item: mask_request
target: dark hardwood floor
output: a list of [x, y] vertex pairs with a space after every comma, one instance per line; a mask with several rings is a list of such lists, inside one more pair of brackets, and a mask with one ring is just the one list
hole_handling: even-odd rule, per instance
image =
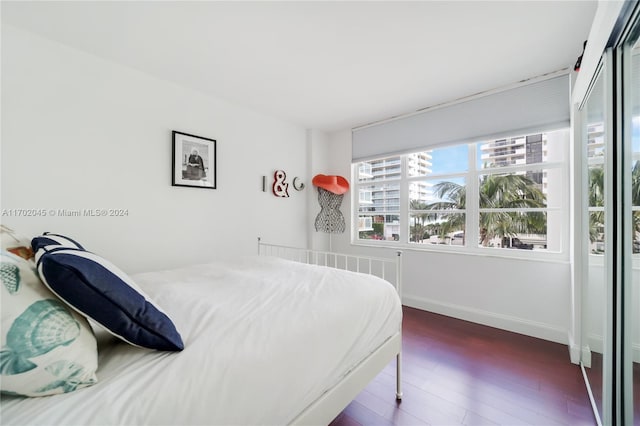
[[405, 307], [403, 326], [403, 401], [397, 405], [395, 401], [395, 361], [387, 366], [345, 409], [330, 426], [373, 425], [554, 425], [594, 425], [595, 421], [579, 366], [570, 363], [567, 346], [419, 310]]

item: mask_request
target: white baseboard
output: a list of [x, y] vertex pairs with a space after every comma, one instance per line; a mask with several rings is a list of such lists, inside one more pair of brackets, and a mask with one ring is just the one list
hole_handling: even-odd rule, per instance
[[568, 345], [569, 349], [570, 359], [573, 364], [579, 364], [582, 358], [582, 352], [580, 347], [575, 341], [569, 333], [568, 336]]
[[591, 368], [592, 356], [591, 357], [592, 353], [591, 350], [589, 346], [583, 346], [582, 349], [582, 355], [581, 361], [582, 359], [582, 364], [587, 368]]
[[402, 300], [404, 305], [415, 308], [485, 325], [534, 337], [562, 344], [568, 344], [568, 330], [553, 325], [521, 318], [468, 307], [441, 302], [425, 298], [403, 294]]

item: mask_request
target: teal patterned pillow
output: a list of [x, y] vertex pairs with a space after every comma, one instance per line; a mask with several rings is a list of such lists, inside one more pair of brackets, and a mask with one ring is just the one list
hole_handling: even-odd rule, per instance
[[94, 335], [86, 319], [67, 306], [42, 284], [35, 270], [35, 265], [4, 250], [0, 252], [1, 306], [0, 379], [2, 393], [27, 396], [42, 396], [68, 392], [97, 383], [95, 372], [97, 368], [97, 347]]

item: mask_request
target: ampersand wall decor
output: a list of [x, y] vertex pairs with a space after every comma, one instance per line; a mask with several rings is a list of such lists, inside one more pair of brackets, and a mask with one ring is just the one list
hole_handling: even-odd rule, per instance
[[[273, 182], [272, 187], [272, 191], [275, 196], [285, 198], [290, 197], [288, 190], [290, 184], [286, 180], [286, 172], [283, 170], [276, 170], [274, 174]], [[297, 191], [301, 191], [305, 188], [305, 184], [301, 180], [299, 177], [295, 177], [292, 182], [291, 186]], [[267, 180], [266, 176], [262, 176], [262, 191], [265, 192], [267, 191]]]
[[285, 182], [286, 178], [286, 173], [282, 170], [276, 170], [274, 174], [274, 182], [272, 186], [272, 190], [274, 195], [280, 197], [289, 197], [288, 188], [289, 184]]

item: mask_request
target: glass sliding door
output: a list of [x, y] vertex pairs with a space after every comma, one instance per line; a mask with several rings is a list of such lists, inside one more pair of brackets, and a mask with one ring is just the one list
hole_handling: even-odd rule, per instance
[[610, 337], [609, 326], [610, 308], [608, 302], [607, 264], [608, 238], [608, 214], [606, 210], [607, 199], [608, 151], [608, 125], [606, 120], [605, 81], [606, 66], [604, 63], [596, 78], [586, 102], [582, 109], [583, 125], [582, 133], [583, 137], [582, 149], [583, 165], [583, 198], [586, 202], [586, 211], [583, 217], [584, 226], [582, 232], [584, 240], [588, 242], [583, 253], [585, 264], [586, 280], [583, 292], [583, 337], [582, 362], [594, 404], [594, 410], [600, 421], [605, 410], [603, 404], [607, 399], [604, 394], [608, 378], [604, 368], [610, 356]]
[[583, 239], [581, 273], [586, 276], [582, 283], [582, 351], [581, 362], [598, 423], [606, 425], [640, 425], [640, 2], [627, 2], [622, 8], [615, 27], [610, 35], [597, 72], [592, 76], [590, 89], [581, 106], [582, 159], [582, 197], [583, 213], [579, 220]]
[[640, 31], [640, 23], [636, 22], [622, 48], [622, 127], [625, 192], [625, 209], [624, 228], [629, 237], [624, 256], [626, 274], [622, 289], [622, 366], [621, 370], [624, 399], [622, 410], [625, 424], [640, 425], [640, 43], [637, 36]]

